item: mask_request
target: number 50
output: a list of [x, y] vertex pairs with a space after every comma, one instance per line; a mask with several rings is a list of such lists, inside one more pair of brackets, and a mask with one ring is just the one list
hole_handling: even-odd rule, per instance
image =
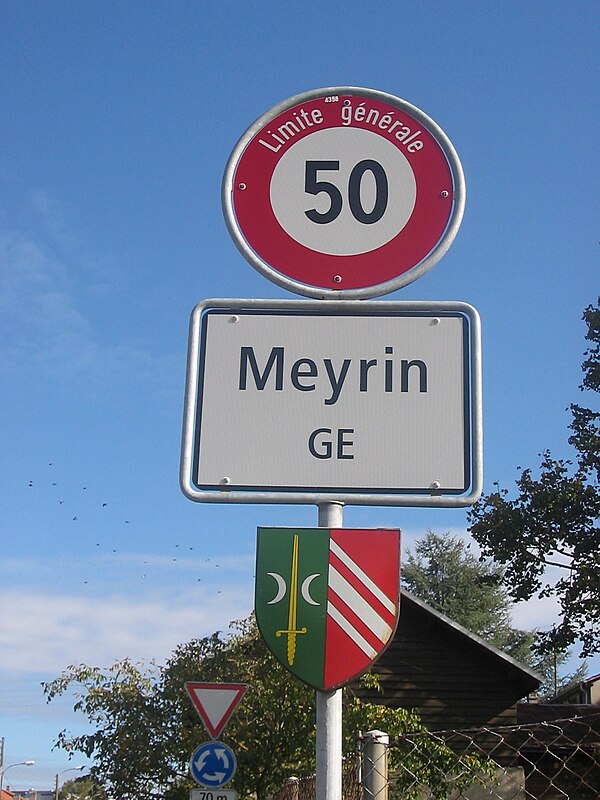
[[[366, 224], [372, 224], [378, 222], [386, 211], [388, 200], [388, 180], [384, 169], [379, 162], [369, 159], [365, 159], [356, 164], [350, 174], [348, 184], [348, 201], [351, 213], [357, 221]], [[317, 180], [317, 172], [322, 171], [334, 171], [339, 170], [339, 161], [322, 161], [307, 161], [305, 165], [305, 192], [314, 195], [324, 192], [330, 197], [330, 207], [324, 212], [319, 212], [315, 208], [305, 211], [306, 216], [312, 221], [319, 224], [326, 224], [332, 222], [340, 215], [343, 205], [343, 197], [337, 186], [329, 181]], [[375, 202], [371, 211], [366, 212], [362, 204], [361, 191], [362, 180], [365, 172], [371, 172], [374, 178], [376, 187]]]

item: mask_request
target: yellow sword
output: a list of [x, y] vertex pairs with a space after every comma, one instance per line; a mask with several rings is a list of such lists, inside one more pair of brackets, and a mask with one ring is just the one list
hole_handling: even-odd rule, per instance
[[307, 627], [297, 629], [297, 607], [298, 585], [298, 534], [294, 534], [290, 583], [290, 598], [288, 616], [288, 629], [284, 630], [277, 630], [275, 633], [276, 637], [286, 634], [288, 636], [287, 645], [287, 653], [288, 663], [290, 666], [294, 663], [296, 648], [296, 636], [300, 634], [307, 634]]

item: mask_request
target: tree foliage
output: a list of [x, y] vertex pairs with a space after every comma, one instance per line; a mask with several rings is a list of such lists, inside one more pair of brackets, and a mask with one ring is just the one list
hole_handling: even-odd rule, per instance
[[56, 744], [70, 753], [80, 750], [95, 761], [92, 773], [111, 795], [123, 798], [185, 798], [194, 784], [188, 777], [188, 762], [195, 748], [208, 738], [184, 688], [185, 681], [232, 682], [248, 683], [251, 687], [226, 729], [226, 740], [236, 752], [238, 763], [235, 785], [241, 797], [254, 793], [260, 798], [304, 766], [303, 761], [311, 750], [311, 729], [314, 701], [312, 692], [301, 683], [289, 680], [288, 674], [277, 662], [267, 657], [256, 627], [250, 619], [234, 623], [232, 635], [224, 637], [218, 633], [180, 645], [162, 669], [153, 664], [137, 666], [126, 658], [107, 670], [81, 665], [69, 668], [59, 677], [44, 686], [48, 700], [74, 689], [76, 693], [74, 709], [82, 712], [94, 726], [94, 732], [74, 736], [64, 730], [60, 733]]
[[[269, 653], [252, 618], [234, 623], [231, 635], [223, 636], [219, 633], [178, 646], [164, 667], [136, 665], [126, 659], [106, 670], [82, 665], [69, 667], [63, 674], [43, 687], [48, 700], [75, 691], [75, 710], [82, 712], [93, 725], [93, 732], [76, 735], [61, 731], [56, 745], [69, 753], [82, 752], [95, 761], [90, 776], [105, 788], [107, 794], [125, 800], [186, 800], [194, 785], [188, 776], [188, 763], [192, 753], [207, 737], [184, 688], [185, 682], [197, 680], [220, 683], [243, 682], [250, 686], [222, 736], [237, 754], [238, 766], [233, 785], [242, 798], [253, 796], [260, 800], [275, 792], [290, 775], [314, 774], [315, 744], [315, 692], [291, 676]], [[345, 696], [344, 745], [352, 753], [357, 732], [380, 727], [394, 735], [409, 733], [427, 739], [427, 734], [415, 712], [365, 703], [348, 691]], [[424, 778], [430, 775], [432, 782], [453, 756], [451, 751], [436, 745], [431, 763], [419, 765]], [[473, 782], [484, 765], [478, 760], [464, 780]], [[442, 785], [434, 796], [443, 800], [448, 794]], [[364, 679], [376, 683], [374, 675]]]
[[[600, 512], [600, 492], [598, 480], [600, 464], [600, 412], [572, 403], [569, 443], [576, 449], [574, 461], [553, 458], [549, 451], [543, 452], [539, 473], [534, 475], [530, 468], [523, 469], [516, 483], [516, 497], [510, 497], [507, 489], [500, 487], [477, 502], [470, 512], [470, 532], [481, 547], [484, 556], [492, 557], [503, 566], [506, 583], [514, 600], [525, 600], [535, 596], [557, 598], [561, 616], [553, 629], [540, 633], [538, 645], [541, 652], [549, 653], [569, 647], [579, 639], [582, 644], [582, 658], [600, 652], [600, 534], [598, 523]], [[583, 319], [587, 327], [586, 340], [591, 343], [584, 354], [582, 383], [580, 389], [596, 400], [595, 394], [600, 390], [600, 308], [591, 304], [584, 311]]]
[[59, 800], [107, 800], [107, 795], [103, 788], [88, 775], [66, 780], [59, 792]]
[[458, 537], [428, 531], [426, 535], [415, 544], [414, 553], [409, 553], [403, 566], [402, 580], [407, 589], [434, 608], [523, 664], [532, 668], [544, 679], [537, 693], [542, 699], [550, 699], [559, 691], [584, 679], [588, 665], [584, 663], [572, 674], [558, 674], [569, 658], [569, 651], [556, 649], [551, 653], [539, 653], [535, 646], [537, 633], [533, 630], [525, 630], [514, 627], [511, 621], [512, 599], [504, 582], [503, 567], [488, 559], [476, 558], [470, 551], [470, 545]]
[[92, 777], [118, 797], [126, 786], [125, 792], [137, 790], [140, 797], [149, 796], [152, 788], [164, 778], [162, 767], [166, 764], [173, 767], [166, 752], [164, 760], [153, 759], [153, 748], [162, 746], [161, 737], [162, 718], [153, 697], [158, 677], [158, 669], [152, 664], [142, 668], [126, 659], [116, 663], [106, 671], [85, 665], [71, 666], [52, 682], [43, 685], [47, 701], [73, 690], [75, 694], [74, 710], [82, 713], [94, 727], [93, 732], [73, 736], [65, 729], [58, 735], [57, 746], [70, 754], [80, 752], [95, 760], [95, 765], [90, 771]]
[[402, 580], [407, 589], [435, 609], [523, 663], [530, 664], [533, 633], [514, 628], [511, 623], [511, 610], [512, 602], [504, 585], [502, 571], [498, 565], [488, 560], [482, 561], [470, 553], [470, 546], [458, 537], [429, 531], [414, 545], [414, 553], [409, 553], [402, 567]]

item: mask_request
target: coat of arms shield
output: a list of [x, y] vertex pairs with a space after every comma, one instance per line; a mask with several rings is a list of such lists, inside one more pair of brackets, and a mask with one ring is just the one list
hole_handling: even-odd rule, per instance
[[328, 691], [348, 683], [368, 669], [386, 647], [395, 632], [399, 613], [400, 531], [388, 529], [260, 528], [258, 532], [255, 607], [259, 630], [271, 652], [296, 677], [320, 691]]

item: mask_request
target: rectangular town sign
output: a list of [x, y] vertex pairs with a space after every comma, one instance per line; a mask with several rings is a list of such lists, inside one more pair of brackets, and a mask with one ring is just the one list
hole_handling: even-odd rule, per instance
[[192, 500], [212, 502], [344, 503], [374, 505], [463, 506], [473, 504], [481, 492], [481, 454], [480, 331], [478, 314], [471, 305], [455, 302], [331, 301], [208, 300], [195, 307], [191, 321], [181, 469], [182, 491]]

